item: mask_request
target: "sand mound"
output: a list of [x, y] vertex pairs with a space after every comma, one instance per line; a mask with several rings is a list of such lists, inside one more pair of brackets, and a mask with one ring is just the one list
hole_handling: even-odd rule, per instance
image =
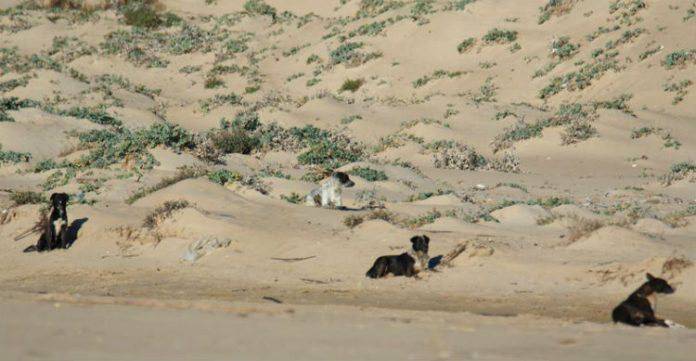
[[540, 206], [536, 205], [531, 206], [522, 204], [518, 204], [497, 210], [490, 214], [501, 223], [505, 225], [528, 226], [537, 225], [537, 221], [546, 217], [550, 216], [550, 213]]
[[551, 209], [551, 213], [555, 216], [568, 217], [574, 217], [591, 220], [598, 220], [602, 218], [588, 210], [582, 208], [576, 205], [570, 204], [564, 204]]
[[668, 225], [656, 219], [650, 218], [644, 218], [639, 220], [633, 225], [632, 229], [637, 231], [643, 233], [658, 235], [673, 232], [673, 229]]
[[412, 202], [415, 204], [419, 205], [442, 206], [458, 206], [462, 204], [458, 197], [452, 194], [446, 194], [448, 195], [434, 196], [423, 200]]
[[614, 254], [620, 253], [629, 254], [649, 254], [657, 251], [662, 250], [666, 247], [633, 230], [616, 226], [606, 226], [597, 230], [587, 237], [573, 243], [567, 248], [577, 250], [586, 250], [606, 252]]
[[188, 179], [153, 193], [135, 202], [134, 205], [144, 207], [155, 207], [160, 205], [167, 201], [174, 200], [186, 200], [194, 204], [201, 209], [216, 212], [226, 212], [232, 209], [239, 210], [248, 208], [253, 204], [240, 196], [228, 190], [224, 187], [211, 182], [206, 179]]

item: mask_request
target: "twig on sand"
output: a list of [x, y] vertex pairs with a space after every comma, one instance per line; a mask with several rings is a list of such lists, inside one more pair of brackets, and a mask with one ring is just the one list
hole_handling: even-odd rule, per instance
[[48, 217], [47, 210], [43, 209], [39, 213], [39, 218], [32, 227], [14, 238], [15, 241], [18, 241], [32, 234], [41, 232], [46, 226], [48, 222]]
[[281, 304], [284, 302], [276, 298], [268, 296], [263, 296], [262, 299], [274, 302], [275, 303]]
[[288, 262], [294, 262], [301, 261], [317, 257], [315, 256], [308, 256], [310, 257], [291, 258], [277, 258], [271, 257], [272, 261], [273, 260]]
[[464, 242], [459, 244], [451, 251], [446, 255], [445, 255], [440, 263], [440, 265], [448, 265], [456, 258], [462, 253], [465, 251], [468, 246], [469, 242], [470, 241], [466, 241]]

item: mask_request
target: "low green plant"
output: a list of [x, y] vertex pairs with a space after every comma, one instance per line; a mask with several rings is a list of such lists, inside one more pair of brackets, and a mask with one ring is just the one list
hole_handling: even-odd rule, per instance
[[366, 180], [371, 182], [378, 181], [384, 181], [388, 180], [387, 175], [382, 171], [367, 167], [357, 167], [349, 171], [350, 174], [358, 176]]
[[14, 191], [10, 193], [9, 198], [13, 205], [17, 206], [29, 204], [42, 204], [47, 201], [41, 192], [40, 193], [33, 191]]
[[349, 91], [354, 92], [358, 90], [364, 83], [365, 81], [362, 79], [346, 79], [339, 90], [339, 92]]
[[29, 153], [24, 152], [6, 151], [2, 151], [2, 144], [0, 144], [0, 165], [6, 164], [8, 163], [15, 164], [23, 162], [29, 162], [33, 156]]
[[482, 39], [486, 44], [496, 44], [510, 43], [516, 41], [518, 36], [518, 32], [517, 31], [494, 28], [484, 35]]
[[665, 56], [665, 58], [662, 63], [666, 69], [671, 69], [677, 67], [686, 67], [687, 63], [696, 64], [696, 49], [689, 49], [691, 50], [681, 49], [673, 52]]
[[225, 169], [219, 169], [219, 170], [208, 172], [207, 176], [210, 181], [222, 185], [224, 185], [228, 183], [235, 182], [242, 180], [242, 175], [236, 172]]
[[187, 179], [195, 178], [203, 176], [207, 174], [206, 169], [195, 167], [185, 166], [179, 168], [174, 176], [164, 178], [153, 186], [142, 188], [134, 193], [126, 199], [126, 204], [132, 204], [138, 200], [148, 195]]
[[287, 195], [281, 195], [281, 199], [282, 199], [290, 203], [297, 204], [299, 204], [303, 202], [304, 198], [299, 194], [295, 192], [292, 192], [289, 196]]

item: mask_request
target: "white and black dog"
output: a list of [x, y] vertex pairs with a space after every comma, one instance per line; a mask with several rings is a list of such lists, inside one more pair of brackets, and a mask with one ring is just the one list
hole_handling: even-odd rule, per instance
[[398, 255], [388, 255], [377, 258], [373, 265], [366, 273], [366, 277], [375, 278], [379, 278], [384, 277], [391, 273], [396, 276], [402, 276], [411, 277], [416, 276], [419, 272], [428, 268], [428, 263], [430, 259], [428, 255], [429, 243], [429, 236], [423, 235], [421, 236], [415, 236], [410, 239], [412, 246], [412, 250]]
[[334, 172], [331, 177], [321, 183], [320, 187], [313, 190], [306, 196], [306, 205], [311, 206], [331, 207], [343, 208], [341, 195], [343, 188], [349, 188], [355, 185], [346, 173], [342, 172]]
[[50, 215], [46, 218], [42, 218], [39, 222], [42, 233], [37, 243], [26, 248], [23, 252], [31, 252], [36, 251], [40, 252], [52, 250], [56, 248], [68, 248], [69, 244], [68, 235], [68, 225], [67, 204], [69, 200], [69, 196], [64, 193], [55, 193], [50, 196], [51, 208]]

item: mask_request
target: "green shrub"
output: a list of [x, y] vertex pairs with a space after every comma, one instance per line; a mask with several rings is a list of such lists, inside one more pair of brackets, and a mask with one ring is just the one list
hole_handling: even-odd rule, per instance
[[350, 215], [346, 217], [345, 217], [343, 221], [343, 224], [347, 227], [351, 229], [356, 227], [364, 222], [364, 217], [359, 215]]
[[221, 185], [225, 185], [225, 184], [242, 180], [242, 175], [236, 172], [224, 169], [213, 171], [208, 173], [208, 179], [213, 182]]
[[570, 42], [570, 38], [567, 36], [563, 36], [553, 41], [551, 47], [551, 56], [558, 59], [563, 60], [569, 59], [577, 53], [579, 48], [579, 44], [574, 44]]
[[244, 4], [244, 9], [248, 14], [255, 15], [269, 16], [275, 21], [277, 16], [277, 12], [275, 8], [267, 4], [262, 0], [247, 0]]
[[300, 164], [315, 165], [319, 165], [331, 169], [337, 168], [347, 163], [351, 163], [360, 160], [360, 155], [353, 152], [346, 148], [345, 144], [341, 144], [330, 140], [331, 139], [326, 139], [313, 143], [307, 151], [297, 156], [297, 160]]
[[250, 154], [260, 145], [260, 141], [258, 137], [250, 132], [241, 128], [235, 127], [234, 128], [217, 130], [211, 133], [209, 136], [214, 147], [222, 153], [227, 154], [235, 153], [242, 154]]
[[357, 167], [349, 171], [349, 173], [360, 177], [366, 180], [371, 182], [378, 181], [384, 181], [389, 180], [387, 176], [384, 172], [380, 170], [376, 170], [368, 167]]
[[[689, 161], [686, 161], [673, 164], [667, 174], [663, 175], [661, 179], [666, 186], [668, 186], [677, 181], [683, 180], [696, 172], [696, 163]], [[692, 176], [692, 181], [696, 178]]]
[[10, 195], [10, 199], [13, 203], [13, 205], [18, 206], [28, 204], [41, 204], [47, 201], [44, 196], [40, 193], [32, 191], [13, 191]]
[[339, 92], [349, 91], [354, 92], [358, 90], [364, 83], [364, 79], [356, 79], [352, 80], [350, 79], [346, 79], [339, 90]]
[[9, 151], [2, 151], [2, 146], [0, 143], [0, 165], [8, 163], [16, 164], [22, 162], [29, 162], [33, 156], [29, 153]]
[[289, 196], [285, 195], [281, 195], [281, 199], [282, 199], [290, 203], [297, 204], [299, 204], [303, 202], [304, 198], [299, 194], [295, 192], [292, 192]]
[[577, 0], [549, 0], [547, 4], [539, 9], [541, 13], [538, 20], [538, 24], [542, 24], [549, 20], [553, 16], [558, 16], [570, 12]]
[[461, 42], [457, 47], [457, 50], [460, 54], [465, 53], [472, 49], [476, 42], [476, 38], [470, 37]]
[[675, 67], [683, 67], [690, 63], [696, 64], [696, 49], [689, 50], [679, 50], [666, 55], [662, 65], [667, 69], [671, 69]]
[[573, 144], [585, 140], [596, 135], [597, 133], [596, 129], [587, 121], [575, 121], [566, 126], [565, 131], [561, 134], [562, 140], [563, 145]]
[[510, 43], [517, 40], [518, 32], [510, 30], [505, 30], [494, 28], [484, 35], [482, 39], [486, 44], [501, 43]]
[[156, 10], [150, 6], [143, 4], [141, 5], [133, 6], [129, 6], [125, 9], [123, 11], [124, 22], [128, 25], [146, 28], [157, 28], [163, 23]]

